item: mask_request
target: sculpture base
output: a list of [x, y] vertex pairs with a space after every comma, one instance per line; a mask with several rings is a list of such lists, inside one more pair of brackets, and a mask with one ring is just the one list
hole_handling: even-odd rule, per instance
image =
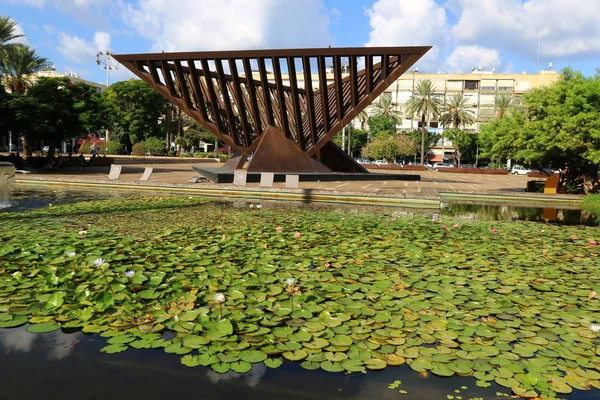
[[[421, 175], [395, 174], [363, 173], [290, 173], [299, 176], [299, 182], [352, 181], [390, 181], [394, 180], [407, 181], [417, 181], [421, 180]], [[194, 166], [193, 169], [198, 173], [214, 183], [233, 183], [234, 171], [231, 169], [226, 169], [222, 167], [214, 167]], [[256, 183], [260, 182], [260, 172], [254, 172], [248, 171], [247, 176], [247, 182], [252, 183]], [[285, 182], [285, 173], [274, 173], [274, 182]]]

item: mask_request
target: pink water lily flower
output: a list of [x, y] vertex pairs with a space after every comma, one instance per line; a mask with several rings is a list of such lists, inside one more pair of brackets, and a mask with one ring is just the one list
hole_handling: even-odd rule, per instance
[[295, 232], [294, 234], [294, 238], [295, 238], [297, 239], [301, 237], [301, 233], [299, 232]]
[[591, 246], [595, 246], [597, 245], [596, 241], [589, 241], [589, 245]]
[[596, 297], [597, 293], [595, 291], [591, 291], [588, 296], [590, 300], [595, 297]]
[[277, 232], [281, 232], [282, 231], [282, 227], [278, 226], [275, 228]]
[[455, 229], [456, 229], [460, 226], [458, 224], [454, 224], [452, 228]]
[[546, 255], [548, 251], [547, 249], [543, 249], [542, 253], [544, 254], [542, 255]]
[[447, 230], [447, 227], [446, 226], [442, 226], [442, 230], [445, 230], [443, 231]]
[[490, 232], [492, 233], [496, 233], [498, 231], [494, 228], [491, 228]]

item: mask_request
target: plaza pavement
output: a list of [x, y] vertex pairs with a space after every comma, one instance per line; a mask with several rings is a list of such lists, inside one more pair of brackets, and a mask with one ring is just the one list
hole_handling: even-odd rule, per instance
[[[442, 201], [439, 193], [489, 196], [503, 198], [510, 196], [520, 198], [532, 198], [540, 202], [553, 201], [580, 201], [580, 196], [566, 195], [547, 195], [536, 193], [526, 193], [525, 188], [528, 180], [537, 179], [524, 176], [444, 173], [431, 170], [417, 172], [413, 171], [384, 170], [370, 171], [374, 173], [385, 173], [416, 174], [421, 175], [421, 181], [350, 181], [300, 182], [299, 189], [285, 189], [284, 183], [274, 183], [273, 188], [261, 188], [258, 183], [250, 183], [245, 187], [235, 186], [231, 184], [216, 184], [209, 182], [190, 183], [190, 178], [200, 176], [191, 168], [195, 165], [218, 167], [224, 165], [213, 160], [184, 159], [151, 157], [139, 157], [116, 157], [114, 163], [122, 165], [122, 172], [118, 180], [108, 180], [109, 167], [94, 166], [89, 170], [79, 170], [74, 166], [55, 172], [17, 174], [17, 184], [36, 181], [45, 181], [54, 183], [96, 185], [151, 186], [165, 188], [170, 187], [211, 190], [215, 192], [222, 191], [230, 194], [234, 191], [246, 191], [250, 193], [268, 192], [281, 194], [299, 192], [323, 195], [366, 196], [374, 196], [378, 198], [428, 200]], [[147, 182], [138, 181], [146, 167], [151, 167], [155, 170]]]

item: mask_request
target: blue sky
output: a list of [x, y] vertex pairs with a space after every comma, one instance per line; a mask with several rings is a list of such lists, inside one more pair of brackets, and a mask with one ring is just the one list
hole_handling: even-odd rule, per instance
[[[551, 61], [555, 70], [570, 66], [592, 76], [600, 65], [600, 25], [597, 18], [600, 0], [379, 0], [36, 0], [0, 0], [0, 14], [12, 17], [26, 36], [24, 42], [52, 61], [60, 72], [72, 71], [89, 81], [104, 82], [107, 74], [95, 62], [96, 51], [109, 49], [117, 53], [299, 47], [406, 45], [434, 45], [433, 50], [418, 63], [422, 71], [465, 72], [479, 65], [501, 72], [535, 72], [540, 41], [540, 69], [546, 68]], [[111, 74], [111, 82], [132, 77], [123, 67]]]

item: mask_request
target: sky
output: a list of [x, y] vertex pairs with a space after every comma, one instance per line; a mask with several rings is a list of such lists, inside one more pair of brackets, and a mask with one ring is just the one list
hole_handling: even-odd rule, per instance
[[[49, 59], [59, 72], [74, 72], [84, 79], [106, 83], [106, 70], [96, 64], [96, 52], [109, 50], [118, 54], [157, 52], [283, 48], [430, 45], [434, 46], [417, 65], [422, 72], [467, 72], [479, 66], [502, 73], [536, 73], [539, 53], [539, 68], [561, 69], [568, 66], [581, 71], [586, 75], [593, 75], [600, 66], [600, 0], [172, 0], [0, 0], [0, 15], [12, 17], [18, 24], [18, 30], [26, 36], [17, 40], [36, 49], [38, 54]], [[110, 74], [111, 83], [133, 77], [123, 66]]]

